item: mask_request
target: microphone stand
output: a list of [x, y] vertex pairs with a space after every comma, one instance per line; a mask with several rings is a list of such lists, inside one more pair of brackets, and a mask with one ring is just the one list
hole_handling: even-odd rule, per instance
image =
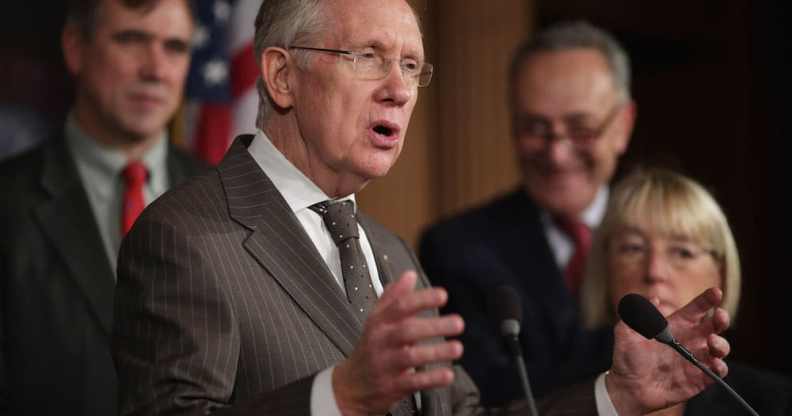
[[518, 338], [514, 335], [510, 335], [505, 337], [506, 338], [508, 347], [515, 362], [521, 382], [522, 388], [528, 404], [529, 416], [537, 416], [539, 415], [530, 385], [524, 360]]
[[693, 354], [674, 338], [672, 337], [670, 341], [660, 341], [676, 350], [680, 354], [690, 362], [718, 383], [729, 392], [729, 394], [735, 398], [744, 408], [754, 416], [759, 416], [757, 412], [736, 392], [720, 377], [717, 375], [707, 367], [701, 364]]

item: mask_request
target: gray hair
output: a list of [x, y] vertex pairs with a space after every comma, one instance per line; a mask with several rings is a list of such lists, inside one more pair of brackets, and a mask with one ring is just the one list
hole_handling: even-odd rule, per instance
[[[254, 49], [259, 65], [261, 55], [266, 48], [275, 46], [287, 48], [298, 42], [306, 41], [324, 30], [327, 23], [327, 18], [323, 0], [263, 0], [255, 21]], [[259, 108], [255, 126], [261, 128], [273, 110], [273, 103], [260, 74], [257, 80], [257, 89], [259, 97]]]
[[631, 99], [630, 87], [631, 79], [629, 58], [625, 50], [611, 34], [585, 21], [575, 21], [557, 24], [543, 30], [520, 45], [516, 50], [511, 63], [509, 77], [510, 85], [514, 86], [522, 66], [526, 60], [540, 53], [560, 51], [582, 48], [594, 49], [602, 54], [608, 65], [616, 88], [623, 100]]

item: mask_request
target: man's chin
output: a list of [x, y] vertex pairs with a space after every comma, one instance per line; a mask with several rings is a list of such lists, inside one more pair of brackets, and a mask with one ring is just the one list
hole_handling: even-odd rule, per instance
[[554, 214], [569, 216], [577, 216], [591, 204], [594, 196], [589, 196], [590, 192], [588, 188], [561, 185], [557, 187], [549, 186], [536, 187], [532, 189], [529, 186], [529, 193], [536, 203], [542, 208]]

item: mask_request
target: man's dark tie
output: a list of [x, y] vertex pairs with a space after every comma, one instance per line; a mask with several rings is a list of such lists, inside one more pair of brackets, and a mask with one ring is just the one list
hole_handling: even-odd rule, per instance
[[576, 297], [584, 277], [585, 271], [586, 260], [591, 247], [591, 240], [592, 236], [591, 229], [583, 222], [575, 219], [561, 218], [556, 218], [556, 222], [563, 231], [572, 239], [574, 246], [574, 251], [572, 256], [569, 261], [565, 270], [565, 278], [567, 286]]
[[371, 278], [365, 258], [362, 251], [359, 239], [358, 224], [353, 201], [347, 200], [331, 203], [327, 201], [309, 207], [320, 215], [339, 250], [340, 261], [347, 298], [355, 311], [363, 321], [375, 303], [377, 298], [376, 293], [373, 288]]
[[[363, 321], [375, 304], [377, 297], [372, 284], [372, 278], [360, 245], [358, 227], [358, 223], [353, 201], [347, 200], [339, 202], [326, 201], [310, 206], [310, 209], [316, 212], [321, 216], [326, 227], [338, 248], [343, 277], [347, 298], [355, 311]], [[414, 402], [410, 397], [396, 403], [392, 409], [391, 414], [395, 416], [405, 416], [417, 414]]]

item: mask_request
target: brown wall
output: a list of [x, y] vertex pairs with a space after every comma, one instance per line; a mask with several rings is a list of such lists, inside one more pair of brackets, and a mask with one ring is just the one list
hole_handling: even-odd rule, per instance
[[401, 158], [386, 178], [371, 183], [359, 196], [360, 204], [366, 211], [397, 232], [411, 244], [415, 244], [422, 228], [440, 217], [484, 200], [515, 185], [517, 181], [517, 173], [511, 150], [506, 103], [506, 70], [513, 48], [532, 30], [531, 2], [520, 0], [483, 1], [479, 0], [433, 0], [417, 7], [421, 11], [428, 58], [435, 66], [435, 75], [430, 86], [422, 90], [408, 133], [406, 146]]

